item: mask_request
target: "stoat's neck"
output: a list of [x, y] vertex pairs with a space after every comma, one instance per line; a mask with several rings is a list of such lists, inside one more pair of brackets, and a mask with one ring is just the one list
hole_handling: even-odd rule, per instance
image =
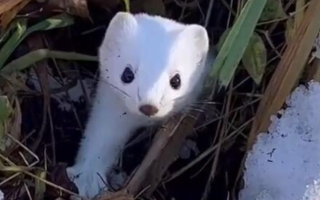
[[122, 102], [110, 87], [109, 85], [101, 81], [100, 81], [97, 88], [97, 92], [94, 101], [92, 110], [86, 128], [84, 136], [77, 157], [75, 166], [76, 165], [83, 168], [95, 166], [93, 167], [98, 167], [100, 171], [104, 171], [105, 173], [110, 169], [121, 149], [128, 139], [133, 131], [139, 126], [139, 119], [129, 114]]

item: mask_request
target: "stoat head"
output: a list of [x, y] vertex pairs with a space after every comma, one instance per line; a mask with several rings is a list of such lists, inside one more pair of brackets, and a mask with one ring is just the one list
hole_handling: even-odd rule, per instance
[[189, 25], [182, 24], [168, 19], [157, 16], [152, 16], [145, 14], [138, 14], [134, 15], [129, 13], [119, 12], [115, 16], [110, 23], [99, 51], [100, 73], [100, 79], [108, 83], [132, 113], [140, 115], [144, 115], [153, 119], [161, 119], [185, 107], [192, 97], [194, 90], [202, 76], [209, 45], [208, 36], [206, 30], [202, 26], [193, 24]]

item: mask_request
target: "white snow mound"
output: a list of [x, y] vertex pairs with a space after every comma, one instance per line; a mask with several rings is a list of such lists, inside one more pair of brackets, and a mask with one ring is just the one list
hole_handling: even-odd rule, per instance
[[288, 106], [285, 110], [279, 111], [283, 115], [279, 118], [272, 116], [272, 123], [269, 128], [269, 134], [263, 133], [258, 136], [256, 143], [248, 154], [245, 165], [246, 169], [244, 176], [245, 185], [244, 189], [240, 192], [239, 200], [320, 200], [320, 83], [311, 81], [308, 85], [308, 89], [304, 86], [299, 86], [290, 96], [286, 102]]

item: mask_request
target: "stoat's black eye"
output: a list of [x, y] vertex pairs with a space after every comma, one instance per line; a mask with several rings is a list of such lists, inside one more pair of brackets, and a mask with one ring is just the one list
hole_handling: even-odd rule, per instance
[[177, 89], [176, 90], [180, 88], [181, 82], [180, 76], [181, 75], [177, 74], [170, 79], [170, 84], [173, 89]]
[[121, 76], [121, 79], [123, 83], [127, 83], [127, 84], [132, 82], [133, 81], [135, 77], [134, 78], [134, 74], [130, 67], [126, 67], [123, 72]]

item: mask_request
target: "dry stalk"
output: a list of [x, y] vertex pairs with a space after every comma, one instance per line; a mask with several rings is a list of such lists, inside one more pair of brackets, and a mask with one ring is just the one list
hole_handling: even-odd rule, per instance
[[270, 81], [258, 108], [250, 133], [248, 143], [248, 149], [250, 149], [255, 140], [257, 134], [267, 130], [270, 123], [270, 117], [278, 112], [278, 111], [283, 105], [287, 97], [297, 82], [306, 64], [314, 42], [320, 28], [320, 20], [318, 20], [317, 15], [320, 11], [320, 1], [316, 0], [312, 0], [303, 19], [294, 35], [288, 44], [287, 48]]
[[[280, 110], [289, 94], [297, 83], [307, 62], [315, 40], [320, 28], [320, 21], [317, 16], [320, 11], [320, 0], [311, 0], [308, 9], [307, 9], [303, 18], [297, 29], [292, 37], [289, 41], [286, 49], [267, 87], [259, 106], [252, 125], [247, 145], [247, 151], [249, 151], [252, 147], [258, 134], [267, 130], [271, 122], [269, 118]], [[236, 183], [238, 182], [242, 173], [244, 165], [245, 157], [243, 158], [242, 165], [239, 170]]]
[[156, 134], [153, 140], [153, 143], [151, 147], [143, 161], [132, 178], [129, 182], [126, 188], [131, 195], [136, 195], [145, 188], [147, 188], [144, 192], [144, 196], [149, 197], [156, 188], [162, 179], [163, 175], [170, 165], [176, 158], [185, 138], [190, 131], [192, 131], [194, 125], [197, 119], [188, 115], [180, 115], [168, 121]]

